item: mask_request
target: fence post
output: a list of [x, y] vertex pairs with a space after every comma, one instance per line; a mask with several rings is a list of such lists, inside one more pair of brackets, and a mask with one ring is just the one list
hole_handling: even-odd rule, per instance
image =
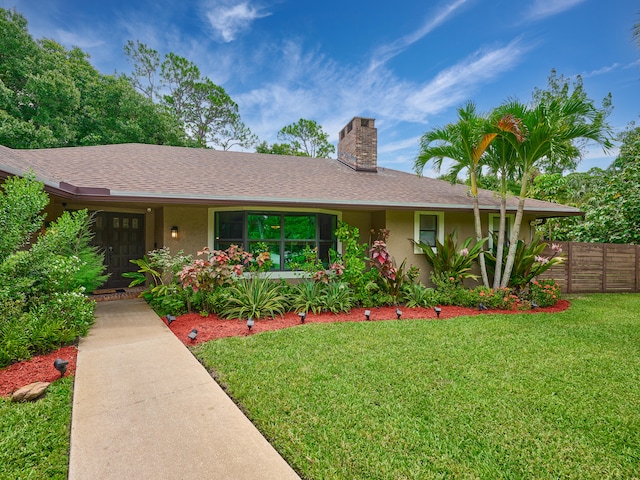
[[573, 242], [567, 242], [567, 256], [566, 269], [567, 293], [572, 293], [572, 266], [571, 268], [572, 260], [572, 246]]

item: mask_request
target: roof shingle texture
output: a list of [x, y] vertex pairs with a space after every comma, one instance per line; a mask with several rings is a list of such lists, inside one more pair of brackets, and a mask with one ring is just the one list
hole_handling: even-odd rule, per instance
[[[53, 186], [63, 182], [79, 187], [102, 188], [110, 190], [112, 200], [142, 198], [160, 201], [166, 199], [185, 204], [206, 203], [235, 203], [288, 204], [315, 206], [339, 206], [349, 208], [447, 209], [466, 210], [473, 206], [467, 185], [452, 185], [448, 182], [390, 169], [379, 167], [377, 172], [358, 172], [334, 159], [314, 158], [139, 144], [114, 145], [27, 150], [15, 150], [0, 146], [0, 169], [12, 173], [25, 173], [32, 169], [40, 179]], [[526, 211], [569, 215], [578, 213], [578, 209], [527, 198]], [[499, 199], [494, 192], [482, 190], [478, 193], [482, 209], [498, 209]], [[518, 198], [509, 198], [508, 205], [510, 210], [516, 207]]]

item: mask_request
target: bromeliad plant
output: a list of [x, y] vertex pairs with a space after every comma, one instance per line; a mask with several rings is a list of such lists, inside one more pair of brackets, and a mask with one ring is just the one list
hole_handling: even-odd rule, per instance
[[423, 251], [428, 262], [433, 268], [433, 275], [437, 278], [441, 278], [448, 279], [457, 285], [462, 283], [466, 279], [478, 280], [478, 276], [470, 272], [474, 263], [482, 251], [486, 238], [482, 239], [471, 247], [473, 241], [472, 237], [467, 238], [459, 248], [457, 241], [457, 231], [455, 230], [446, 236], [442, 244], [436, 238], [435, 253], [430, 245], [420, 242], [412, 241], [416, 245]]

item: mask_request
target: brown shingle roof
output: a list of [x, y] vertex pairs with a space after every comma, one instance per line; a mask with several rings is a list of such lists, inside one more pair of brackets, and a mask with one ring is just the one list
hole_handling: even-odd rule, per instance
[[[14, 150], [0, 146], [0, 171], [22, 175], [31, 169], [50, 188], [63, 190], [77, 196], [102, 197], [102, 201], [150, 201], [186, 204], [258, 204], [377, 209], [448, 209], [465, 210], [473, 208], [467, 187], [386, 168], [378, 168], [377, 172], [358, 172], [334, 159], [313, 158], [138, 144], [114, 145], [30, 150]], [[526, 211], [548, 216], [579, 214], [579, 209], [527, 198]], [[496, 210], [500, 201], [493, 192], [482, 190], [479, 196], [482, 209]], [[509, 209], [515, 209], [518, 199], [510, 198]]]

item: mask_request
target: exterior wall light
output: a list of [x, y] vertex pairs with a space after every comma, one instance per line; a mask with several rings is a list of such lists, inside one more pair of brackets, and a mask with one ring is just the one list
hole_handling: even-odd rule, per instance
[[171, 238], [176, 239], [178, 238], [178, 234], [179, 230], [177, 226], [173, 226], [171, 229]]

